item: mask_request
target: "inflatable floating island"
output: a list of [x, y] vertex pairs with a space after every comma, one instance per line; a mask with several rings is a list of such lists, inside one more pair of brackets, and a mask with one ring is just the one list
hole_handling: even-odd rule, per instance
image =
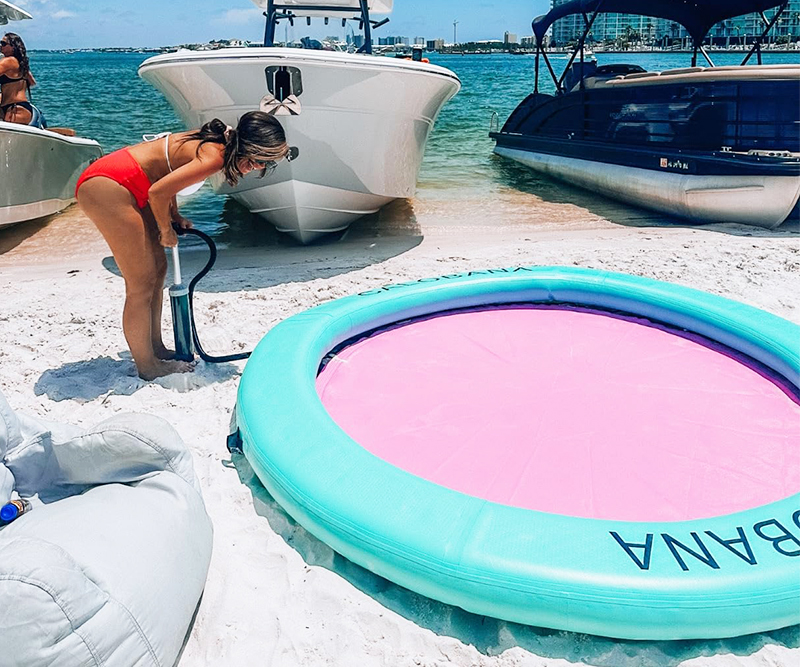
[[236, 411], [243, 451], [269, 492], [301, 525], [349, 559], [405, 587], [472, 612], [526, 624], [632, 639], [720, 638], [768, 630], [800, 622], [800, 473], [799, 326], [757, 309], [692, 289], [632, 276], [571, 268], [543, 267], [481, 271], [383, 287], [323, 305], [283, 321], [262, 340], [244, 370]]

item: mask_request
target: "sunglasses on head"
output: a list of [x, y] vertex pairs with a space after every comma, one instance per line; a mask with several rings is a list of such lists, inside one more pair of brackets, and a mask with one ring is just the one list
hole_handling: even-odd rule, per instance
[[0, 47], [4, 47], [9, 46], [9, 42], [5, 40], [0, 40]]

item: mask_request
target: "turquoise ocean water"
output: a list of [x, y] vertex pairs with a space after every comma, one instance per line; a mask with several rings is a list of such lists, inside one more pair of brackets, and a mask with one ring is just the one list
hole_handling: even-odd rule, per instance
[[[432, 55], [431, 61], [453, 70], [462, 80], [462, 90], [442, 111], [428, 143], [418, 183], [417, 199], [441, 202], [480, 198], [488, 200], [501, 191], [507, 193], [515, 188], [535, 193], [538, 187], [556, 188], [561, 186], [540, 178], [522, 167], [492, 155], [493, 143], [488, 136], [491, 113], [497, 112], [501, 124], [519, 102], [533, 89], [533, 56], [491, 55]], [[140, 141], [143, 133], [184, 129], [170, 107], [159, 93], [137, 76], [137, 67], [148, 55], [142, 54], [69, 53], [33, 52], [30, 64], [39, 84], [33, 91], [33, 101], [45, 112], [49, 125], [73, 127], [79, 135], [97, 139], [106, 152]], [[267, 227], [236, 202], [217, 195], [207, 186], [183, 205], [184, 212], [200, 228], [217, 237], [230, 237], [225, 231], [234, 227], [239, 231]], [[604, 54], [597, 54], [598, 63], [624, 62], [638, 64], [649, 70], [660, 70], [688, 66], [690, 57], [687, 53], [644, 53]], [[764, 63], [800, 62], [799, 53], [765, 53]], [[721, 54], [713, 54], [716, 65], [735, 65], [741, 62], [742, 54]], [[566, 56], [557, 56], [553, 62], [558, 74], [567, 62]], [[541, 79], [544, 92], [553, 87], [548, 75]]]

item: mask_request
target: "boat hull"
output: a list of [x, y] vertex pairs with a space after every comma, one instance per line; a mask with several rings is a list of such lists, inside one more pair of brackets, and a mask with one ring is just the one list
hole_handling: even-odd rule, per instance
[[75, 201], [74, 190], [80, 174], [90, 163], [102, 155], [102, 150], [97, 142], [82, 138], [68, 137], [45, 130], [22, 125], [0, 122], [0, 163], [3, 167], [0, 183], [0, 227], [14, 224], [59, 212]]
[[290, 163], [283, 161], [266, 180], [250, 174], [232, 189], [219, 175], [211, 180], [216, 192], [231, 195], [251, 210], [305, 243], [328, 232], [343, 230], [356, 218], [375, 211], [390, 200], [413, 196], [427, 138], [442, 107], [460, 89], [458, 78], [450, 71], [434, 65], [372, 56], [282, 48], [230, 49], [209, 54], [169, 54], [149, 59], [140, 67], [140, 76], [162, 92], [187, 127], [195, 127], [216, 117], [233, 126], [245, 112], [260, 108], [262, 99], [270, 96], [267, 69], [284, 67], [299, 73], [303, 84], [292, 110], [278, 109], [276, 114], [286, 130], [288, 143], [299, 148], [300, 158]]
[[800, 198], [800, 178], [790, 175], [759, 175], [679, 174], [515, 149], [497, 145], [495, 153], [523, 164], [538, 172], [628, 203], [699, 222], [724, 222], [746, 224], [772, 229], [784, 222]]
[[269, 220], [279, 231], [290, 234], [302, 243], [308, 243], [326, 234], [342, 231], [348, 227], [352, 221], [366, 214], [374, 213], [394, 198], [340, 189], [294, 179], [290, 179], [267, 186], [234, 193], [234, 197], [251, 211]]

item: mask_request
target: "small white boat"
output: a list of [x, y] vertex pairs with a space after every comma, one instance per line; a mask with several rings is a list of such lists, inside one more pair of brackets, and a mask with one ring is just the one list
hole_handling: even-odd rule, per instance
[[[248, 175], [236, 188], [230, 189], [220, 176], [211, 180], [216, 193], [230, 194], [250, 210], [305, 243], [327, 233], [343, 230], [356, 218], [374, 212], [393, 199], [413, 196], [427, 138], [443, 105], [461, 89], [458, 77], [452, 71], [429, 63], [371, 55], [371, 29], [385, 22], [374, 22], [369, 14], [390, 12], [393, 0], [358, 0], [282, 0], [252, 0], [267, 11], [265, 47], [228, 49], [210, 52], [182, 52], [160, 55], [146, 60], [139, 68], [140, 76], [161, 91], [187, 127], [196, 127], [216, 117], [232, 125], [246, 112], [259, 108], [280, 118], [287, 132], [288, 143], [300, 149], [300, 159], [281, 163], [273, 174], [263, 180]], [[277, 47], [272, 46], [279, 21], [309, 16], [329, 16], [337, 13], [364, 26], [365, 42], [358, 53]]]
[[[99, 144], [92, 140], [70, 136], [45, 129], [0, 121], [0, 227], [57, 213], [74, 201], [74, 189], [81, 172], [103, 153]], [[0, 24], [31, 18], [30, 14], [4, 0], [0, 0]]]
[[66, 136], [47, 130], [23, 125], [0, 122], [0, 227], [57, 213], [75, 201], [74, 190], [80, 174], [90, 163], [102, 155], [102, 149], [96, 141], [82, 138]]

